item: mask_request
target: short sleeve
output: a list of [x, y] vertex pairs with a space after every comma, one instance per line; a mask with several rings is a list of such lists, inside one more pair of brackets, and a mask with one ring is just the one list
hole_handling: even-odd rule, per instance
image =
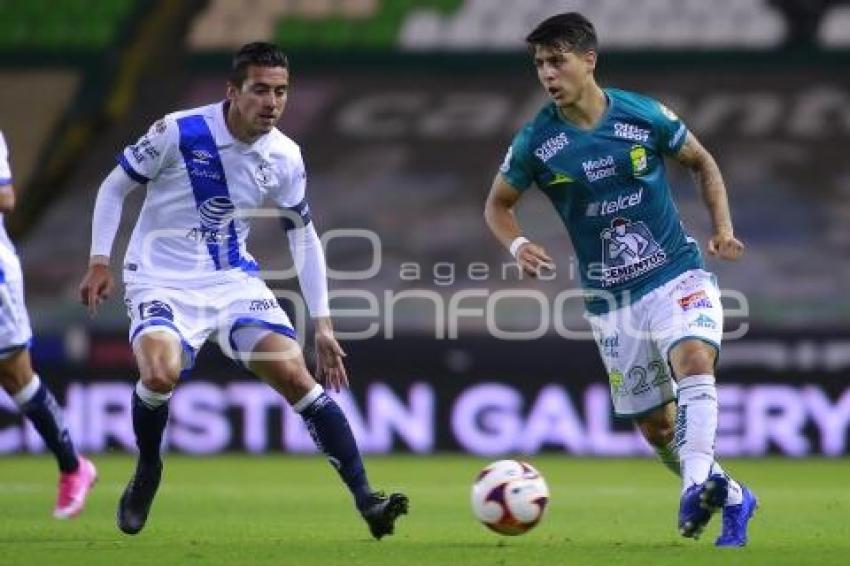
[[8, 185], [12, 183], [12, 175], [9, 163], [8, 147], [7, 147], [5, 139], [1, 131], [0, 133], [0, 186]]
[[167, 118], [163, 118], [154, 123], [147, 132], [134, 144], [126, 147], [118, 158], [119, 164], [132, 179], [143, 184], [157, 177], [164, 167], [168, 164], [177, 145], [178, 135], [176, 122]]
[[688, 129], [678, 116], [670, 109], [660, 102], [652, 100], [651, 105], [650, 118], [659, 140], [659, 149], [664, 153], [673, 155], [677, 154], [686, 141]]
[[509, 148], [499, 169], [499, 171], [508, 183], [518, 190], [523, 191], [529, 188], [532, 184], [534, 180], [534, 172], [531, 160], [532, 157], [528, 149], [527, 128], [523, 128], [514, 138]]
[[310, 212], [306, 197], [306, 169], [299, 149], [290, 153], [286, 164], [275, 190], [271, 195], [275, 203], [284, 214], [281, 220], [283, 225], [286, 230], [305, 226], [311, 221]]

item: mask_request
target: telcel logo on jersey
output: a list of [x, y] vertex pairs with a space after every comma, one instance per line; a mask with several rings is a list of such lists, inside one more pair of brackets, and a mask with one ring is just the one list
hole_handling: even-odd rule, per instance
[[648, 141], [650, 132], [648, 129], [642, 128], [632, 124], [619, 122], [614, 123], [614, 132], [615, 136], [625, 139], [644, 143]]
[[601, 158], [583, 161], [582, 166], [589, 182], [595, 182], [602, 179], [616, 175], [616, 168], [613, 155], [609, 155]]
[[550, 138], [534, 150], [534, 154], [545, 163], [570, 143], [565, 133], [561, 132], [556, 136]]
[[636, 192], [629, 194], [624, 194], [612, 200], [605, 200], [589, 203], [586, 212], [586, 216], [590, 217], [595, 216], [605, 216], [616, 213], [628, 208], [638, 205], [642, 199], [642, 188]]

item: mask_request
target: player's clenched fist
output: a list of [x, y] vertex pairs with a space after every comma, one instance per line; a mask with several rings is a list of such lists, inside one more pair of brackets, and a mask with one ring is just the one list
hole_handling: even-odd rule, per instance
[[521, 245], [517, 251], [516, 256], [517, 261], [523, 270], [528, 274], [534, 277], [538, 277], [542, 270], [555, 270], [554, 262], [543, 247], [533, 243], [529, 242]]
[[708, 251], [710, 255], [719, 257], [728, 260], [736, 260], [740, 258], [744, 251], [745, 245], [731, 234], [716, 234], [708, 241]]

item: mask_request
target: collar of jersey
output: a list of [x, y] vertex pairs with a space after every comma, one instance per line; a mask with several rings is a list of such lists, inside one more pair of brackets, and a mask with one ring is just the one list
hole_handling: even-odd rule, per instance
[[590, 128], [582, 128], [569, 121], [561, 112], [556, 103], [552, 102], [552, 107], [557, 119], [560, 123], [577, 132], [582, 133], [592, 133], [598, 130], [608, 119], [612, 112], [614, 105], [614, 98], [608, 93], [607, 89], [602, 89], [607, 101], [607, 105], [602, 115], [595, 125]]
[[228, 128], [225, 119], [228, 101], [225, 100], [213, 106], [214, 110], [213, 115], [213, 134], [216, 144], [220, 148], [234, 146], [241, 153], [248, 153], [255, 152], [268, 161], [270, 158], [270, 146], [271, 134], [264, 135], [250, 145], [240, 141], [233, 137]]

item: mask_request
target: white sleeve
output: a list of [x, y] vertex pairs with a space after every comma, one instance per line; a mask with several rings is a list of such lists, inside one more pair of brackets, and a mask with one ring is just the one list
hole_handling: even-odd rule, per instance
[[326, 317], [330, 315], [325, 258], [320, 240], [312, 223], [303, 227], [287, 230], [290, 248], [297, 272], [302, 291], [307, 303], [312, 318]]
[[12, 183], [12, 176], [8, 158], [8, 149], [2, 132], [0, 132], [0, 186], [8, 185]]
[[291, 252], [303, 294], [307, 303], [312, 318], [326, 317], [330, 315], [328, 297], [326, 265], [321, 242], [311, 221], [310, 211], [306, 199], [306, 172], [300, 151], [296, 150], [290, 154], [285, 174], [271, 195], [281, 214], [280, 222], [288, 237]]
[[145, 134], [134, 144], [126, 147], [118, 157], [119, 164], [129, 177], [140, 184], [144, 184], [157, 177], [161, 170], [167, 166], [173, 158], [174, 151], [179, 145], [179, 137], [178, 126], [174, 120], [167, 117], [156, 121]]
[[138, 182], [128, 176], [121, 167], [116, 166], [105, 179], [99, 189], [96, 199], [92, 222], [92, 238], [90, 255], [110, 256], [112, 247], [121, 219], [124, 199], [134, 189], [140, 186]]
[[[270, 194], [275, 204], [283, 211], [291, 211], [303, 218], [302, 211], [306, 216], [305, 226], [309, 221], [309, 212], [306, 208], [306, 172], [302, 156], [299, 150], [295, 149], [289, 154], [285, 163], [281, 168], [281, 178]], [[298, 218], [294, 214], [289, 216], [292, 222], [288, 223], [284, 222], [285, 225], [299, 225]]]

